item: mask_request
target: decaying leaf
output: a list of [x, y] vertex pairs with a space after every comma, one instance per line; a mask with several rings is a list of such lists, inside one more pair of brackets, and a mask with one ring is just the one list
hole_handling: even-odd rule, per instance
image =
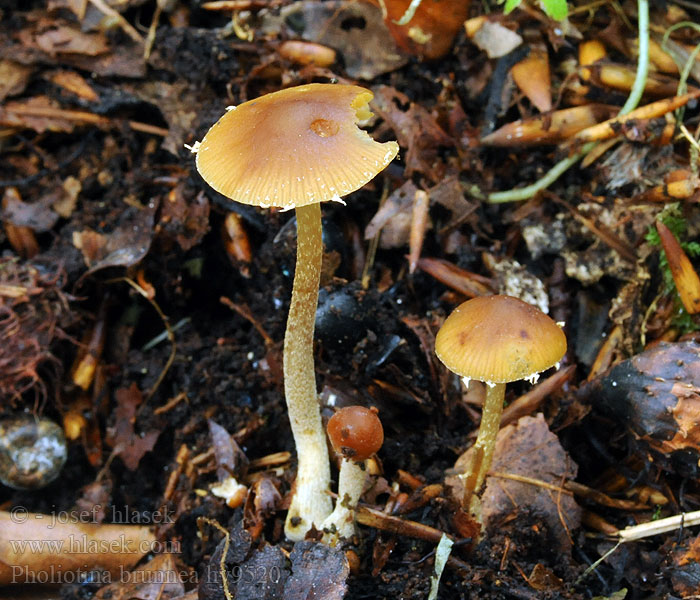
[[693, 342], [671, 343], [662, 343], [614, 366], [608, 371], [582, 387], [579, 393], [624, 424], [636, 438], [657, 452], [667, 456], [672, 461], [665, 464], [679, 468], [695, 465], [692, 470], [696, 470], [700, 456], [700, 347]]
[[207, 195], [200, 191], [195, 197], [193, 190], [181, 181], [171, 190], [161, 204], [160, 218], [156, 226], [156, 231], [160, 237], [174, 239], [183, 250], [188, 250], [199, 244], [209, 229], [209, 220], [210, 206]]
[[281, 16], [288, 23], [302, 23], [303, 29], [294, 32], [304, 39], [331, 47], [342, 55], [345, 63], [345, 69], [350, 77], [369, 80], [381, 74], [392, 71], [402, 66], [407, 62], [407, 58], [399, 52], [382, 18], [380, 9], [365, 2], [356, 2], [341, 0], [318, 2], [314, 0], [305, 0], [290, 4], [281, 10]]
[[444, 174], [444, 166], [438, 156], [438, 148], [454, 146], [454, 140], [445, 133], [431, 113], [421, 105], [411, 102], [407, 96], [394, 88], [382, 85], [376, 91], [373, 105], [377, 112], [393, 130], [402, 149], [407, 148], [404, 158], [406, 166], [405, 176], [409, 177], [414, 173], [420, 173], [431, 182], [438, 183]]
[[[59, 54], [78, 54], [92, 56], [96, 56], [107, 52], [109, 48], [108, 42], [104, 35], [97, 33], [83, 33], [77, 28], [66, 25], [57, 25], [43, 30], [34, 32], [32, 41], [41, 50], [52, 56]], [[27, 30], [22, 30], [19, 35], [21, 40]]]
[[182, 566], [178, 566], [176, 556], [170, 552], [157, 555], [149, 562], [134, 569], [127, 573], [123, 573], [119, 580], [101, 588], [95, 596], [96, 600], [168, 600], [180, 597], [184, 592], [183, 574], [187, 575]]
[[673, 565], [671, 568], [671, 580], [674, 591], [678, 594], [680, 598], [691, 598], [696, 594], [700, 584], [700, 535], [690, 540], [687, 546], [683, 545], [678, 548], [673, 554]]
[[175, 156], [179, 156], [183, 150], [185, 141], [191, 137], [198, 114], [192, 107], [199, 106], [203, 103], [202, 93], [185, 82], [168, 83], [161, 81], [146, 81], [133, 86], [134, 94], [146, 102], [156, 107], [161, 112], [167, 123], [168, 134], [163, 141], [163, 148]]
[[115, 422], [113, 426], [108, 428], [106, 440], [113, 448], [116, 455], [120, 457], [129, 470], [134, 471], [137, 467], [142, 457], [154, 447], [160, 433], [156, 429], [141, 434], [134, 431], [136, 411], [143, 401], [143, 397], [135, 382], [128, 388], [120, 388], [115, 393], [117, 404], [115, 411]]
[[22, 65], [11, 60], [4, 59], [0, 59], [0, 101], [3, 101], [6, 97], [16, 95], [22, 93], [29, 82], [33, 68]]
[[395, 248], [405, 246], [408, 242], [411, 219], [411, 209], [417, 188], [409, 179], [388, 197], [379, 209], [365, 229], [365, 239], [371, 239], [381, 232], [380, 244], [384, 248]]
[[11, 222], [14, 225], [20, 227], [27, 227], [38, 233], [49, 231], [54, 226], [60, 216], [50, 208], [49, 204], [45, 201], [39, 201], [30, 203], [24, 202], [15, 188], [6, 188], [2, 201], [2, 210], [0, 213], [0, 219]]
[[25, 99], [7, 102], [0, 109], [0, 125], [7, 127], [13, 127], [31, 129], [40, 134], [47, 131], [71, 133], [78, 124], [62, 116], [53, 116], [45, 110], [46, 114], [32, 114], [37, 110], [58, 108], [58, 104], [45, 96], [37, 96]]
[[[499, 431], [492, 464], [481, 499], [481, 507], [484, 529], [492, 535], [535, 522], [545, 526], [549, 542], [560, 552], [568, 552], [572, 544], [572, 532], [580, 525], [581, 511], [571, 495], [561, 487], [564, 480], [576, 477], [577, 467], [563, 449], [556, 435], [550, 431], [541, 413], [534, 417], [527, 416], [519, 419], [516, 424], [506, 426]], [[470, 449], [456, 461], [455, 468], [456, 472], [464, 472], [471, 459]], [[463, 494], [463, 486], [460, 477], [450, 477], [447, 481], [459, 499]], [[517, 480], [518, 476], [529, 478], [529, 481]]]
[[116, 266], [131, 266], [141, 261], [146, 255], [150, 247], [153, 235], [153, 220], [157, 206], [157, 202], [153, 201], [141, 208], [129, 207], [123, 212], [116, 227], [110, 233], [104, 234], [86, 229], [81, 232], [73, 232], [73, 245], [82, 251], [85, 261], [89, 268], [87, 275], [101, 269]]
[[518, 146], [541, 145], [557, 143], [567, 139], [579, 131], [596, 124], [610, 117], [619, 110], [615, 107], [602, 104], [588, 104], [583, 106], [557, 110], [512, 122], [505, 125], [481, 139], [482, 144], [490, 146]]
[[225, 480], [232, 475], [240, 479], [246, 475], [248, 463], [248, 459], [241, 448], [226, 430], [211, 419], [207, 421], [217, 466], [217, 476], [220, 482]]

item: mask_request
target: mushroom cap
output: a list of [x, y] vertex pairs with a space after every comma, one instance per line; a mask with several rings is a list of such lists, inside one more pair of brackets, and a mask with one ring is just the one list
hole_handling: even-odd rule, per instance
[[463, 377], [491, 383], [505, 383], [528, 378], [555, 365], [563, 357], [567, 347], [566, 338], [561, 328], [549, 317], [533, 306], [516, 298], [504, 295], [494, 295], [473, 298], [463, 303], [450, 314], [437, 334], [435, 345], [436, 355], [450, 370]]
[[227, 197], [242, 203], [264, 207], [274, 206], [289, 209], [339, 198], [361, 187], [385, 168], [398, 152], [398, 144], [394, 142], [378, 143], [357, 126], [357, 122], [371, 117], [368, 105], [374, 94], [359, 86], [335, 84], [308, 84], [271, 93], [232, 108], [213, 125], [199, 145], [196, 160], [197, 169], [210, 186]]
[[349, 460], [362, 461], [368, 458], [382, 447], [384, 438], [382, 425], [375, 409], [371, 409], [360, 406], [349, 406], [340, 409], [330, 418], [327, 427], [328, 436], [335, 452]]

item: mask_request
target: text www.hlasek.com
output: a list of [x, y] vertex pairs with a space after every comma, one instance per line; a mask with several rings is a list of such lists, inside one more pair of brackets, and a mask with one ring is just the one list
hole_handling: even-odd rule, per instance
[[107, 540], [95, 539], [85, 534], [80, 535], [70, 535], [66, 539], [54, 540], [11, 540], [10, 544], [13, 554], [20, 555], [27, 553], [34, 554], [99, 554], [116, 553], [121, 554], [144, 553], [180, 553], [180, 542], [176, 540], [162, 542], [151, 540], [140, 540], [128, 539], [123, 533], [117, 538]]

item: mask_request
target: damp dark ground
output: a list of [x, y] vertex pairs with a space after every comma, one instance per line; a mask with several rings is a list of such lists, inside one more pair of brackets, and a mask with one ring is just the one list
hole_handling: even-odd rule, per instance
[[[521, 203], [489, 204], [468, 191], [503, 191], [535, 180], [574, 149], [551, 145], [486, 147], [479, 139], [503, 124], [538, 113], [528, 96], [512, 82], [509, 67], [538, 50], [549, 55], [551, 96], [563, 107], [591, 103], [620, 107], [628, 93], [594, 79], [583, 80], [575, 64], [584, 41], [605, 41], [609, 61], [635, 72], [636, 3], [573, 4], [568, 33], [533, 5], [504, 17], [500, 6], [489, 6], [494, 21], [524, 36], [521, 47], [501, 58], [490, 58], [458, 27], [444, 56], [424, 61], [411, 41], [399, 43], [370, 21], [380, 9], [360, 3], [241, 2], [237, 36], [229, 12], [207, 10], [197, 2], [151, 2], [124, 2], [107, 18], [93, 2], [5, 2], [0, 2], [0, 54], [4, 78], [0, 111], [0, 181], [2, 185], [0, 407], [7, 419], [27, 411], [77, 429], [60, 476], [41, 490], [19, 491], [0, 486], [1, 509], [51, 514], [100, 505], [100, 523], [120, 522], [119, 515], [140, 515], [145, 522], [163, 506], [171, 518], [155, 524], [158, 540], [177, 542], [176, 567], [193, 575], [190, 583], [174, 591], [103, 590], [95, 574], [53, 589], [24, 584], [20, 592], [38, 598], [189, 598], [212, 564], [240, 574], [242, 564], [277, 565], [285, 575], [296, 557], [282, 530], [296, 463], [283, 394], [282, 345], [296, 257], [294, 213], [244, 207], [214, 192], [198, 175], [189, 149], [229, 106], [292, 85], [340, 80], [370, 87], [376, 95], [370, 133], [379, 141], [400, 140], [400, 156], [381, 175], [340, 203], [323, 204], [324, 264], [316, 331], [316, 378], [325, 418], [339, 405], [376, 406], [386, 433], [364, 506], [428, 528], [428, 533], [360, 524], [358, 536], [336, 551], [308, 551], [307, 588], [239, 586], [235, 598], [428, 598], [438, 534], [445, 533], [456, 542], [440, 583], [439, 598], [692, 598], [700, 587], [695, 530], [682, 527], [621, 546], [589, 570], [614, 544], [617, 529], [699, 508], [696, 319], [683, 311], [654, 231], [655, 220], [669, 216], [685, 248], [698, 234], [696, 155], [681, 135], [656, 144], [654, 134], [665, 122], [639, 122], [639, 137], [628, 136], [590, 167], [573, 166], [549, 190]], [[525, 403], [530, 384], [509, 384], [506, 401], [524, 406], [511, 425], [540, 427], [557, 460], [547, 476], [538, 448], [532, 452], [533, 471], [550, 482], [551, 506], [528, 496], [501, 510], [480, 540], [446, 480], [478, 431], [480, 388], [467, 394], [459, 381], [433, 355], [434, 336], [450, 310], [472, 295], [513, 291], [531, 301], [545, 301], [554, 320], [564, 322], [570, 348], [544, 394]], [[210, 492], [222, 463], [212, 428], [218, 425], [241, 447], [233, 473], [250, 489], [244, 503], [232, 509]], [[330, 66], [302, 65], [279, 53], [280, 43], [323, 19], [340, 33], [306, 35], [339, 52]], [[697, 18], [697, 6], [652, 1], [652, 20], [667, 26], [683, 11]], [[692, 101], [681, 118], [691, 137], [697, 126], [698, 110]], [[225, 598], [221, 581], [215, 577], [199, 598]], [[687, 386], [684, 394], [653, 388], [666, 377]], [[692, 189], [686, 197], [672, 196], [668, 183], [687, 180]], [[212, 522], [229, 531], [233, 549], [222, 563], [222, 535]], [[418, 215], [416, 189], [428, 192], [429, 211]], [[156, 15], [158, 19], [147, 60], [142, 43]], [[686, 32], [677, 41], [692, 49], [698, 35]], [[478, 17], [487, 5], [472, 3], [465, 16]], [[623, 362], [655, 347], [645, 362]], [[355, 56], [357, 43], [367, 44], [371, 55]], [[17, 598], [20, 588], [7, 587], [2, 597]], [[612, 391], [622, 379], [632, 382], [620, 393]], [[287, 450], [276, 462], [255, 462]], [[409, 251], [420, 257], [411, 273]], [[666, 97], [649, 93], [642, 104]]]

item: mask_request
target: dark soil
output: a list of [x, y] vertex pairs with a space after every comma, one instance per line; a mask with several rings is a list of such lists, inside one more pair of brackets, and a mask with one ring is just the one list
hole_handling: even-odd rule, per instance
[[[224, 107], [283, 87], [336, 77], [349, 81], [342, 58], [330, 68], [300, 67], [276, 55], [277, 43], [290, 35], [285, 28], [263, 32], [259, 2], [251, 2], [252, 42], [219, 35], [230, 13], [206, 11], [196, 2], [182, 1], [160, 19], [149, 61], [119, 25], [101, 34], [108, 45], [104, 52], [47, 50], [41, 34], [63, 26], [77, 35], [81, 25], [69, 2], [4, 2], [0, 2], [0, 55], [28, 72], [0, 104], [0, 183], [5, 191], [0, 239], [0, 283], [42, 288], [25, 302], [2, 293], [0, 307], [19, 316], [23, 327], [5, 331], [0, 407], [6, 416], [27, 410], [61, 422], [71, 413], [85, 417], [83, 432], [69, 444], [68, 460], [59, 477], [41, 490], [19, 491], [0, 486], [1, 508], [52, 514], [94, 502], [105, 505], [104, 523], [125, 511], [147, 517], [164, 504], [175, 517], [158, 528], [159, 539], [179, 542], [178, 564], [202, 577], [223, 536], [196, 520], [204, 516], [230, 531], [253, 531], [234, 566], [271, 546], [293, 551], [282, 530], [295, 470], [294, 449], [283, 396], [282, 345], [294, 271], [295, 226], [293, 213], [256, 210], [219, 196], [199, 176], [184, 143], [193, 144], [221, 116]], [[517, 261], [542, 282], [553, 319], [566, 322], [569, 351], [561, 365], [574, 367], [573, 375], [550, 393], [530, 412], [540, 412], [579, 471], [576, 482], [615, 498], [639, 501], [638, 511], [575, 496], [585, 513], [564, 551], [536, 507], [518, 506], [479, 542], [469, 539], [450, 488], [399, 517], [443, 531], [457, 541], [440, 583], [439, 599], [592, 598], [628, 589], [627, 599], [687, 597], [699, 585], [692, 551], [695, 533], [684, 528], [619, 547], [590, 573], [584, 571], [613, 546], [611, 530], [699, 508], [696, 431], [685, 447], [664, 445], [680, 428], [678, 416], [661, 436], [615, 411], [608, 411], [586, 382], [603, 342], [617, 326], [620, 338], [604, 368], [642, 351], [645, 343], [691, 339], [698, 320], [685, 314], [682, 327], [675, 292], [665, 286], [660, 250], [643, 239], [663, 205], [644, 202], [643, 195], [673, 170], [690, 169], [688, 145], [681, 139], [660, 149], [644, 142], [622, 141], [640, 152], [632, 161], [642, 174], [613, 189], [607, 177], [629, 165], [573, 167], [547, 191], [524, 203], [491, 205], [464, 194], [459, 205], [432, 202], [420, 257], [446, 260], [469, 283], [474, 272], [497, 292], [507, 278], [490, 266], [496, 260]], [[410, 144], [383, 174], [341, 204], [324, 204], [324, 269], [316, 335], [316, 374], [325, 418], [345, 403], [378, 407], [386, 440], [377, 458], [382, 474], [365, 504], [381, 511], [412, 490], [400, 476], [402, 470], [425, 485], [442, 484], [478, 430], [479, 409], [433, 355], [432, 343], [443, 320], [467, 295], [426, 266], [408, 274], [408, 237], [392, 248], [379, 248], [361, 285], [369, 248], [363, 232], [378, 211], [382, 190], [392, 193], [407, 181], [429, 191], [449, 178], [490, 191], [505, 190], [537, 179], [569, 150], [547, 145], [527, 149], [482, 147], [479, 138], [507, 122], [538, 113], [506, 74], [513, 62], [487, 58], [459, 28], [451, 53], [433, 62], [406, 55], [405, 65], [358, 83], [376, 90], [378, 119], [369, 128], [378, 141], [398, 138], [391, 119], [407, 115], [413, 130], [403, 133]], [[339, 562], [336, 579], [348, 600], [428, 597], [436, 542], [364, 526], [347, 546], [357, 558], [349, 574]], [[208, 419], [229, 431], [249, 462], [286, 450], [292, 458], [265, 473], [280, 496], [267, 511], [249, 501], [234, 510], [208, 491], [217, 479]], [[533, 7], [502, 20], [525, 36], [525, 47], [546, 46], [556, 92], [564, 83], [564, 64], [576, 58], [580, 38], [553, 33], [556, 26]], [[48, 116], [43, 124], [23, 116], [13, 124], [8, 103], [46, 97], [53, 107], [105, 117], [99, 124]], [[610, 27], [621, 26], [610, 7], [571, 16], [585, 39], [610, 38]], [[237, 214], [252, 251], [248, 262], [232, 254], [221, 231], [230, 212]], [[97, 327], [105, 331], [102, 345], [91, 345], [98, 369], [86, 390], [79, 388], [73, 374]], [[567, 234], [560, 248], [527, 245], [523, 229], [533, 223], [552, 233], [561, 222]], [[155, 2], [129, 2], [122, 16], [144, 36], [155, 11]], [[78, 73], [98, 94], [92, 101], [54, 82], [58, 69]], [[680, 207], [685, 242], [698, 233], [697, 188]], [[181, 447], [202, 460], [178, 477], [168, 499], [164, 495]], [[95, 598], [101, 585], [88, 582], [60, 587], [63, 600]], [[590, 84], [588, 100], [620, 106], [628, 93]], [[595, 282], [564, 266], [567, 252], [604, 272]], [[68, 177], [81, 184], [75, 207], [58, 213]], [[120, 444], [118, 411], [133, 403], [129, 445]], [[22, 224], [8, 213], [7, 195], [16, 194], [32, 218]], [[635, 253], [636, 265], [620, 258], [606, 233]], [[508, 385], [508, 404], [532, 389], [528, 383]], [[697, 108], [691, 102], [683, 119], [689, 130], [697, 128]], [[611, 58], [635, 71], [634, 59], [612, 48]], [[660, 20], [675, 3], [653, 2], [652, 13]], [[336, 555], [315, 559], [323, 577]], [[137, 130], [133, 121], [163, 129], [160, 135]], [[146, 346], [165, 331], [165, 317], [174, 337]], [[602, 369], [594, 373], [595, 385], [612, 385]], [[219, 583], [199, 597], [224, 597]], [[622, 8], [633, 22], [637, 4], [625, 1]], [[288, 554], [266, 557], [290, 568]], [[381, 84], [404, 96], [380, 96]], [[312, 598], [342, 597], [335, 588]], [[54, 222], [33, 225], [48, 210]], [[146, 299], [129, 281], [154, 292]], [[472, 3], [471, 16], [482, 14], [482, 3]], [[262, 11], [277, 15], [283, 2]]]

